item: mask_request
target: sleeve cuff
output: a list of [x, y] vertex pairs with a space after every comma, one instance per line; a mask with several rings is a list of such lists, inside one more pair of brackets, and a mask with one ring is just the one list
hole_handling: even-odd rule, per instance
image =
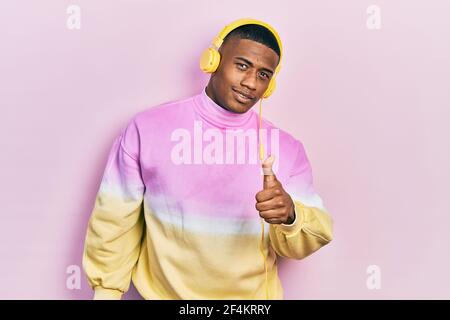
[[103, 288], [103, 287], [98, 286], [94, 288], [94, 300], [120, 300], [123, 294], [120, 290]]

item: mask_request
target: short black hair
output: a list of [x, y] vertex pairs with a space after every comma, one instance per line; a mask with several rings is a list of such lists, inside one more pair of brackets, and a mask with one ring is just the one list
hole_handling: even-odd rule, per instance
[[280, 58], [280, 54], [281, 56], [280, 48], [278, 44], [277, 39], [271, 31], [265, 27], [257, 24], [247, 24], [239, 27], [230, 32], [224, 39], [224, 44], [227, 40], [227, 39], [236, 37], [240, 39], [246, 39], [255, 41], [265, 45], [275, 51]]

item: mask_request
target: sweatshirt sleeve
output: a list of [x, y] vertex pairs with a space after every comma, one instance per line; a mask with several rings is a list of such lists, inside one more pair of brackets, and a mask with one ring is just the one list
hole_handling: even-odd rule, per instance
[[312, 171], [309, 160], [302, 144], [297, 140], [297, 147], [296, 158], [287, 183], [282, 183], [285, 190], [291, 197], [294, 202], [295, 210], [295, 220], [290, 224], [270, 224], [269, 234], [272, 247], [278, 255], [288, 258], [297, 259], [301, 259], [306, 257], [330, 242], [333, 238], [332, 229], [333, 221], [327, 210], [323, 205], [321, 197], [314, 191]]
[[135, 124], [132, 120], [115, 140], [110, 151], [104, 172], [89, 221], [85, 240], [83, 258], [83, 267], [90, 285], [95, 290], [94, 299], [121, 299], [122, 294], [129, 289], [132, 272], [139, 255], [144, 223], [142, 211], [142, 205], [144, 189], [140, 171], [139, 158], [139, 135]]

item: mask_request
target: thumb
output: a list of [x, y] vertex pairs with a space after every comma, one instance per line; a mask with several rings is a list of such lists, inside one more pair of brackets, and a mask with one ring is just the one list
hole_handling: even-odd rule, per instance
[[275, 156], [271, 155], [262, 163], [262, 168], [264, 175], [263, 185], [264, 183], [264, 189], [272, 187], [274, 185], [274, 181], [276, 181], [276, 177], [272, 169], [272, 166], [275, 160]]

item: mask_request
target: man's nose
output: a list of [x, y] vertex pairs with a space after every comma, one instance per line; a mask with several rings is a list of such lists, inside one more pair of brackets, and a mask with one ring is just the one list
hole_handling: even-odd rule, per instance
[[246, 87], [251, 90], [255, 90], [256, 88], [256, 84], [257, 80], [256, 76], [256, 72], [247, 72], [241, 82], [241, 85]]

